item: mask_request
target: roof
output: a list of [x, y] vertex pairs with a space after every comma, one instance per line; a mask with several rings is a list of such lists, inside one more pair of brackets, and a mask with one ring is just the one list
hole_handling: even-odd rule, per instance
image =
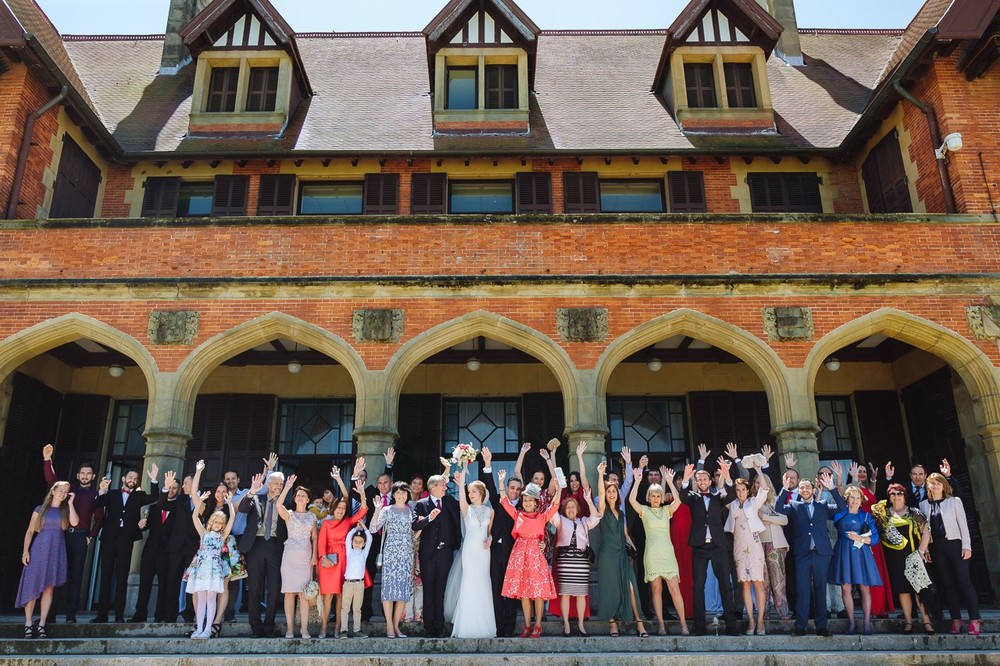
[[[521, 8], [512, 0], [486, 0], [503, 16], [507, 19], [525, 41], [534, 41], [540, 29]], [[477, 0], [452, 0], [430, 21], [423, 31], [431, 41], [437, 41], [443, 36], [465, 10]]]
[[316, 95], [298, 110], [281, 138], [186, 137], [195, 67], [189, 65], [173, 76], [157, 75], [163, 40], [146, 37], [72, 38], [64, 44], [109, 129], [126, 154], [174, 153], [206, 156], [216, 153], [428, 153], [436, 151], [477, 153], [526, 152], [661, 152], [758, 150], [800, 152], [837, 149], [866, 106], [884, 63], [900, 42], [899, 33], [803, 32], [800, 36], [808, 67], [794, 68], [773, 57], [767, 62], [779, 135], [747, 138], [735, 145], [732, 138], [684, 136], [660, 98], [648, 90], [666, 37], [664, 31], [543, 32], [539, 35], [534, 92], [531, 99], [529, 135], [434, 136], [432, 121], [432, 102], [428, 87], [425, 38], [419, 33], [357, 33], [297, 38], [302, 57], [310, 70]]
[[954, 1], [955, 0], [927, 0], [904, 31], [901, 39], [897, 47], [887, 60], [879, 78], [879, 84], [886, 80], [909, 55], [921, 40], [927, 31], [937, 26]]

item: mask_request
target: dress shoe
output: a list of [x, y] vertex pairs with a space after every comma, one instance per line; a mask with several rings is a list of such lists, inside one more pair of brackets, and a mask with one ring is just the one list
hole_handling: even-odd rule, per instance
[[98, 615], [91, 619], [90, 623], [108, 623], [108, 617], [106, 616]]
[[262, 638], [265, 636], [263, 628], [259, 627], [252, 627], [251, 631], [253, 638]]
[[67, 614], [66, 617], [65, 622], [74, 624], [77, 623], [77, 619], [75, 615], [76, 614]]
[[148, 619], [144, 616], [137, 616], [130, 617], [127, 621], [129, 623], [146, 623]]
[[114, 621], [115, 624], [122, 624], [126, 622], [124, 618], [120, 617], [116, 617]]
[[830, 638], [832, 634], [828, 628], [816, 629], [816, 635], [822, 637]]
[[806, 630], [803, 628], [794, 627], [792, 634], [795, 636], [801, 637], [806, 635]]

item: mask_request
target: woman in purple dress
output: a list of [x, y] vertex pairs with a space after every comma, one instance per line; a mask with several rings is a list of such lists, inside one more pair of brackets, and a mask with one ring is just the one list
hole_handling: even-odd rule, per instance
[[[51, 607], [54, 587], [65, 584], [67, 577], [67, 559], [65, 545], [65, 530], [78, 524], [78, 517], [74, 507], [74, 493], [69, 492], [70, 486], [69, 482], [59, 481], [51, 487], [41, 505], [35, 509], [25, 535], [22, 559], [24, 566], [16, 599], [15, 607], [24, 607], [25, 617], [24, 638], [46, 638], [45, 622]], [[37, 626], [33, 626], [33, 614], [36, 601], [41, 598], [40, 619]]]

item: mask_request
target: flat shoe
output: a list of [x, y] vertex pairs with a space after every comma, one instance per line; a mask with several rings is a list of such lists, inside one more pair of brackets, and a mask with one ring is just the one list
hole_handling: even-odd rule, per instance
[[767, 635], [766, 634], [765, 628], [761, 627], [757, 629], [756, 630], [756, 635], [761, 636]]

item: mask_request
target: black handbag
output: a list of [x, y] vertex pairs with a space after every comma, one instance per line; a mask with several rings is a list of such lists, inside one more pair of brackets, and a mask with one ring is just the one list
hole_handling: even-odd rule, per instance
[[627, 556], [631, 559], [635, 559], [637, 556], [637, 552], [636, 548], [632, 545], [626, 542], [625, 545], [625, 549]]

